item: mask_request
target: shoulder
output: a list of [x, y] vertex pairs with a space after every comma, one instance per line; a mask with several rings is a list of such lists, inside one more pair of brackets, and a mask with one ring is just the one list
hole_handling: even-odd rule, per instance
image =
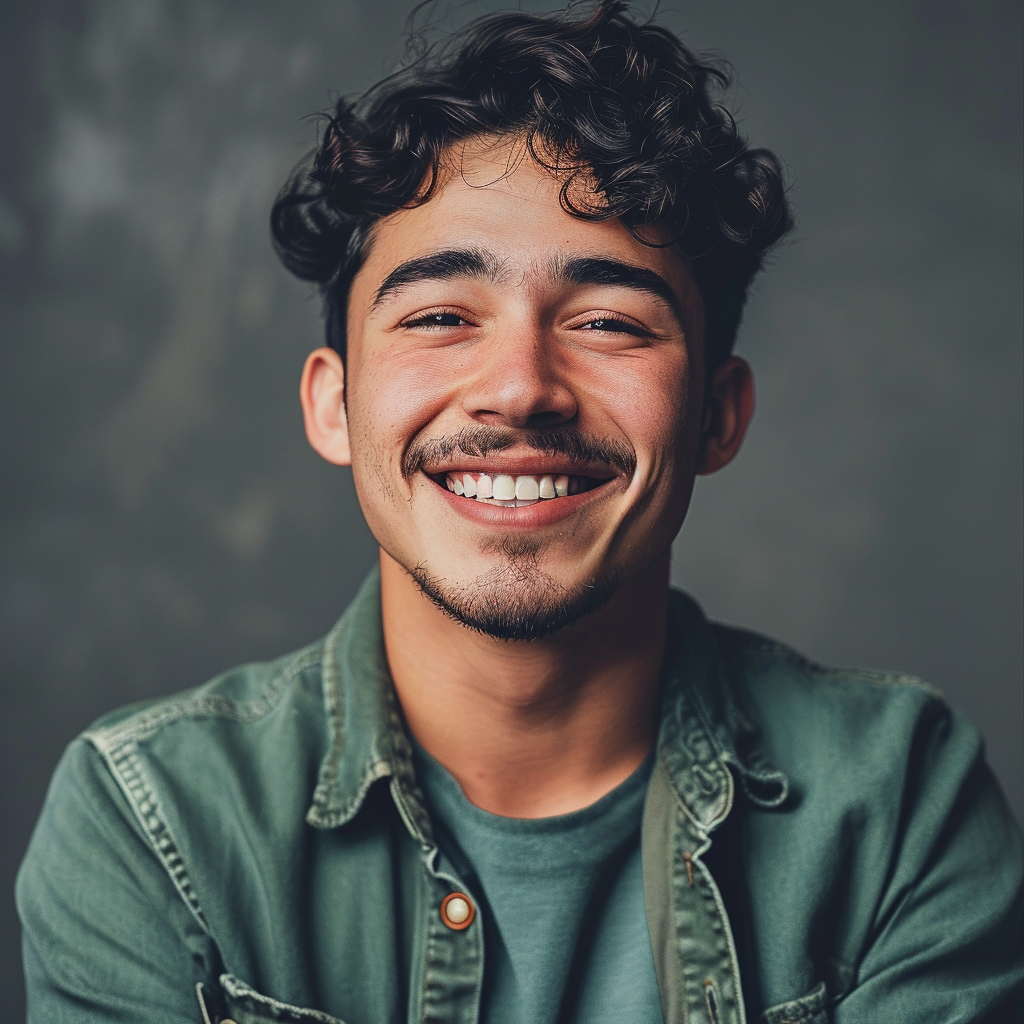
[[890, 989], [913, 991], [920, 1019], [937, 1019], [954, 998], [974, 1007], [994, 1005], [1021, 977], [1024, 863], [1020, 832], [985, 759], [980, 735], [965, 715], [950, 707], [937, 690], [912, 676], [897, 673], [824, 667], [779, 642], [741, 630], [715, 625], [723, 671], [749, 724], [756, 749], [788, 779], [788, 799], [768, 811], [753, 806], [747, 820], [752, 900], [765, 930], [764, 943], [813, 952], [827, 940], [829, 966], [818, 966], [851, 1019], [886, 1019]]
[[[304, 781], [323, 755], [326, 735], [321, 666], [323, 643], [319, 642], [273, 661], [242, 665], [221, 674], [202, 686], [161, 699], [123, 708], [106, 715], [83, 733], [80, 740], [100, 756], [133, 806], [145, 798], [159, 796], [163, 806], [187, 805], [193, 815], [206, 806], [215, 814], [219, 804], [231, 797], [228, 780], [242, 777], [251, 800], [264, 800], [269, 793], [279, 792], [288, 772], [280, 770], [282, 763], [292, 764]], [[60, 785], [59, 769], [53, 785]]]
[[197, 688], [158, 701], [117, 711], [101, 719], [80, 737], [100, 757], [142, 822], [153, 819], [145, 810], [156, 807], [161, 820], [183, 837], [210, 829], [214, 835], [227, 835], [233, 824], [242, 830], [260, 820], [294, 828], [303, 821], [319, 767], [330, 740], [324, 705], [322, 662], [324, 641], [273, 661], [243, 665], [228, 671]]
[[41, 819], [75, 843], [69, 823], [84, 814], [97, 823], [97, 835], [107, 834], [103, 821], [134, 831], [174, 878], [183, 862], [226, 857], [238, 837], [275, 828], [281, 836], [300, 833], [329, 736], [324, 707], [321, 661], [323, 646], [321, 642], [271, 662], [244, 665], [221, 674], [200, 687], [162, 699], [122, 708], [103, 717], [73, 742], [55, 771]]
[[[103, 717], [70, 744], [56, 770], [17, 880], [16, 899], [24, 930], [28, 984], [39, 1007], [67, 993], [95, 993], [96, 979], [122, 996], [137, 995], [141, 1005], [159, 1004], [168, 1018], [189, 1019], [195, 985], [215, 972], [218, 958], [211, 936], [227, 917], [220, 904], [245, 905], [238, 880], [273, 868], [282, 855], [270, 841], [252, 842], [269, 831], [292, 846], [301, 832], [317, 766], [314, 760], [325, 730], [320, 665], [320, 643], [278, 660], [236, 668], [191, 691], [117, 710]], [[145, 962], [123, 955], [141, 942], [149, 952]]]
[[238, 666], [218, 675], [203, 685], [163, 698], [136, 703], [113, 711], [103, 716], [84, 732], [82, 738], [102, 752], [159, 737], [170, 732], [185, 733], [205, 725], [229, 731], [232, 725], [242, 726], [257, 722], [278, 710], [320, 698], [320, 669], [323, 653], [323, 640], [301, 650], [271, 661]]
[[[298, 845], [320, 762], [329, 741], [324, 709], [321, 663], [323, 644], [319, 643], [274, 661], [237, 667], [190, 691], [120, 709], [103, 717], [70, 744], [54, 774], [19, 880], [19, 902], [26, 919], [53, 913], [70, 862], [76, 865], [77, 892], [101, 869], [110, 891], [124, 884], [117, 880], [127, 872], [139, 887], [139, 905], [179, 906], [201, 931], [207, 931], [207, 911], [222, 887], [215, 881], [219, 867], [241, 872], [240, 859], [256, 856], [266, 868]], [[276, 838], [251, 848], [250, 837], [263, 835]]]
[[909, 835], [920, 833], [917, 851], [922, 857], [940, 831], [952, 828], [970, 856], [983, 859], [982, 848], [995, 841], [1012, 860], [1020, 860], [1020, 833], [985, 758], [982, 738], [967, 716], [947, 703], [938, 690], [914, 676], [891, 672], [823, 667], [781, 643], [744, 630], [715, 625], [723, 671], [743, 716], [749, 718], [751, 747], [789, 781], [784, 817], [801, 841], [811, 833], [827, 845], [842, 835], [855, 835], [880, 863], [906, 854]]
[[908, 892], [928, 874], [959, 879], [950, 889], [974, 885], [975, 897], [983, 902], [1001, 888], [1007, 904], [1020, 899], [1024, 858], [1020, 832], [986, 760], [981, 736], [965, 714], [949, 706], [937, 690], [913, 676], [888, 672], [823, 667], [781, 643], [741, 630], [716, 625], [722, 664], [742, 712], [749, 717], [757, 752], [787, 777], [789, 796], [772, 826], [793, 848], [813, 849], [821, 858], [821, 878], [832, 877], [836, 871], [849, 872], [874, 891]]
[[749, 686], [791, 690], [794, 696], [800, 694], [813, 701], [866, 701], [870, 704], [884, 704], [905, 699], [915, 702], [941, 699], [941, 692], [918, 677], [905, 673], [857, 668], [837, 668], [819, 664], [786, 644], [752, 631], [720, 624], [713, 624], [720, 648], [730, 667], [740, 673]]
[[781, 769], [797, 776], [820, 771], [836, 777], [847, 764], [867, 786], [880, 783], [878, 776], [906, 769], [928, 739], [941, 740], [947, 754], [956, 751], [956, 760], [972, 761], [981, 755], [980, 735], [965, 716], [949, 707], [937, 689], [911, 674], [867, 669], [834, 668], [818, 664], [785, 644], [746, 630], [715, 625], [723, 665], [741, 705], [755, 721], [765, 755]]

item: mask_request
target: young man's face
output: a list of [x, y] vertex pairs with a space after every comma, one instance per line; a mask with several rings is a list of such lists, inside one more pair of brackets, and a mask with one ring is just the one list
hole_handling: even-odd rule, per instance
[[[425, 205], [390, 215], [376, 225], [368, 258], [353, 281], [349, 299], [345, 403], [348, 445], [358, 496], [369, 526], [386, 554], [411, 573], [430, 597], [464, 622], [496, 635], [528, 639], [573, 620], [607, 599], [620, 583], [665, 558], [685, 515], [698, 465], [703, 378], [701, 301], [685, 263], [669, 249], [641, 244], [617, 220], [585, 221], [564, 212], [558, 197], [563, 181], [505, 140], [472, 143], [453, 155], [459, 167]], [[346, 462], [344, 450], [335, 449], [333, 461]]]

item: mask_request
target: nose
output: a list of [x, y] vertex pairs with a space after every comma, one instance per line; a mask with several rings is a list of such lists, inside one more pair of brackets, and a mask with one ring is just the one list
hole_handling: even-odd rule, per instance
[[506, 426], [524, 429], [541, 429], [565, 425], [577, 415], [578, 403], [575, 395], [556, 365], [551, 343], [541, 328], [524, 328], [506, 332], [487, 343], [481, 364], [463, 394], [463, 406], [468, 415], [478, 422], [493, 426]]

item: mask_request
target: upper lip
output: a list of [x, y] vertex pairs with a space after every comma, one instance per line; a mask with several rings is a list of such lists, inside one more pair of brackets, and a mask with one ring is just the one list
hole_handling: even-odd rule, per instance
[[542, 453], [531, 453], [518, 456], [505, 452], [476, 457], [460, 454], [458, 458], [424, 466], [423, 470], [427, 475], [436, 476], [457, 472], [496, 475], [524, 476], [529, 475], [571, 475], [603, 480], [609, 480], [619, 475], [618, 470], [604, 463], [589, 463], [573, 461], [564, 457], [546, 455]]

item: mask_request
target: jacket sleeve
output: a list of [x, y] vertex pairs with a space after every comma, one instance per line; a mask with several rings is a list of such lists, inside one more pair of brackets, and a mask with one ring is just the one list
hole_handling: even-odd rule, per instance
[[918, 719], [916, 733], [907, 751], [906, 785], [900, 803], [893, 854], [868, 941], [851, 987], [834, 1008], [834, 1024], [898, 1021], [908, 1024], [948, 1024], [977, 1021], [1006, 1022], [1024, 1020], [1024, 858], [1020, 832], [985, 760], [979, 735], [965, 717], [933, 699]]
[[171, 878], [138, 827], [130, 807], [98, 753], [82, 739], [70, 745], [56, 771], [17, 880], [17, 905], [22, 922], [29, 1023], [34, 1024], [109, 1024], [145, 1021], [157, 1024], [195, 1024], [202, 1019], [196, 992], [197, 983], [209, 984], [214, 946], [178, 893]]

